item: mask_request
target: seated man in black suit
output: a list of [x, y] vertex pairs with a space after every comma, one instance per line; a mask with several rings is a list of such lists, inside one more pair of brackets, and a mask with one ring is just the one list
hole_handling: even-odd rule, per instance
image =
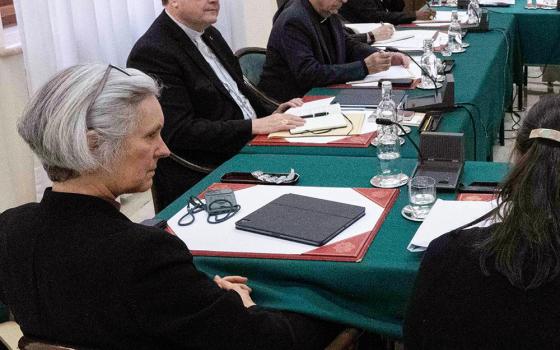
[[347, 0], [340, 10], [340, 14], [347, 20], [352, 23], [369, 23], [388, 22], [396, 25], [410, 23], [415, 20], [429, 20], [436, 14], [431, 10], [422, 8], [414, 12], [408, 12], [404, 11], [405, 4], [403, 0]]
[[[390, 24], [383, 24], [383, 25], [373, 30], [366, 33], [355, 33], [350, 29], [345, 27], [346, 32], [354, 39], [361, 42], [372, 44], [376, 41], [380, 41], [388, 39], [393, 35], [394, 31], [394, 26]], [[281, 12], [282, 12], [294, 2], [294, 0], [287, 0], [283, 1], [278, 1], [278, 9], [273, 18], [273, 23], [275, 22]], [[343, 24], [352, 23], [349, 21], [339, 14], [340, 19]]]
[[[196, 165], [213, 168], [233, 156], [255, 135], [290, 129], [304, 123], [301, 118], [281, 113], [290, 107], [301, 104], [301, 100], [291, 101], [277, 107], [265, 103], [245, 87], [238, 61], [218, 30], [211, 26], [217, 19], [219, 8], [219, 0], [162, 0], [165, 9], [148, 30], [137, 42], [128, 57], [127, 66], [135, 68], [156, 77], [163, 85], [160, 101], [165, 117], [165, 125], [162, 131], [162, 137], [172, 152]], [[203, 178], [206, 174], [188, 169], [168, 158], [160, 162], [154, 179], [156, 201], [162, 209]]]
[[404, 55], [381, 52], [366, 44], [354, 40], [347, 35], [339, 18], [335, 15], [342, 4], [343, 0], [296, 0], [281, 12], [274, 23], [268, 43], [266, 61], [259, 86], [267, 95], [278, 100], [285, 100], [302, 95], [312, 88], [362, 79], [368, 74], [386, 70], [392, 65], [408, 64], [409, 60]]

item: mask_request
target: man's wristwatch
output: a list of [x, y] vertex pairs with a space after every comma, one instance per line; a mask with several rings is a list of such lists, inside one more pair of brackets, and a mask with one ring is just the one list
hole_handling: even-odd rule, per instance
[[367, 32], [367, 43], [369, 44], [373, 44], [375, 41], [375, 37], [372, 31], [368, 31], [370, 32]]

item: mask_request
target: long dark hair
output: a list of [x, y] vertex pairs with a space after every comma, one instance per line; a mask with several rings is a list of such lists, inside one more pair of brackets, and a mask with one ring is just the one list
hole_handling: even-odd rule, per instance
[[517, 158], [510, 172], [502, 185], [498, 198], [499, 208], [496, 212], [496, 218], [502, 222], [489, 236], [477, 244], [480, 253], [480, 265], [483, 272], [489, 274], [488, 265], [493, 262], [496, 270], [508, 278], [512, 285], [522, 289], [534, 289], [556, 278], [560, 271], [560, 142], [541, 138], [528, 138], [532, 130], [542, 128], [551, 129], [560, 131], [560, 95], [543, 96], [528, 113], [518, 133], [513, 155]]

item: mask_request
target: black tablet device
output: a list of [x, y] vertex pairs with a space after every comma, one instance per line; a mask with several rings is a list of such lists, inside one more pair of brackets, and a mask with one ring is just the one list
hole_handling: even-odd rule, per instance
[[360, 218], [365, 215], [365, 207], [358, 206], [310, 197], [294, 194], [285, 194], [272, 201], [236, 222], [236, 228], [242, 230], [311, 245], [320, 246], [325, 244]]

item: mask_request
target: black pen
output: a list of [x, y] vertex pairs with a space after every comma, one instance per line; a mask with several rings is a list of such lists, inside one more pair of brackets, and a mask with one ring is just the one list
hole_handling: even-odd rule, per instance
[[322, 112], [318, 113], [312, 114], [300, 116], [302, 118], [311, 118], [325, 116], [329, 114], [329, 112]]

